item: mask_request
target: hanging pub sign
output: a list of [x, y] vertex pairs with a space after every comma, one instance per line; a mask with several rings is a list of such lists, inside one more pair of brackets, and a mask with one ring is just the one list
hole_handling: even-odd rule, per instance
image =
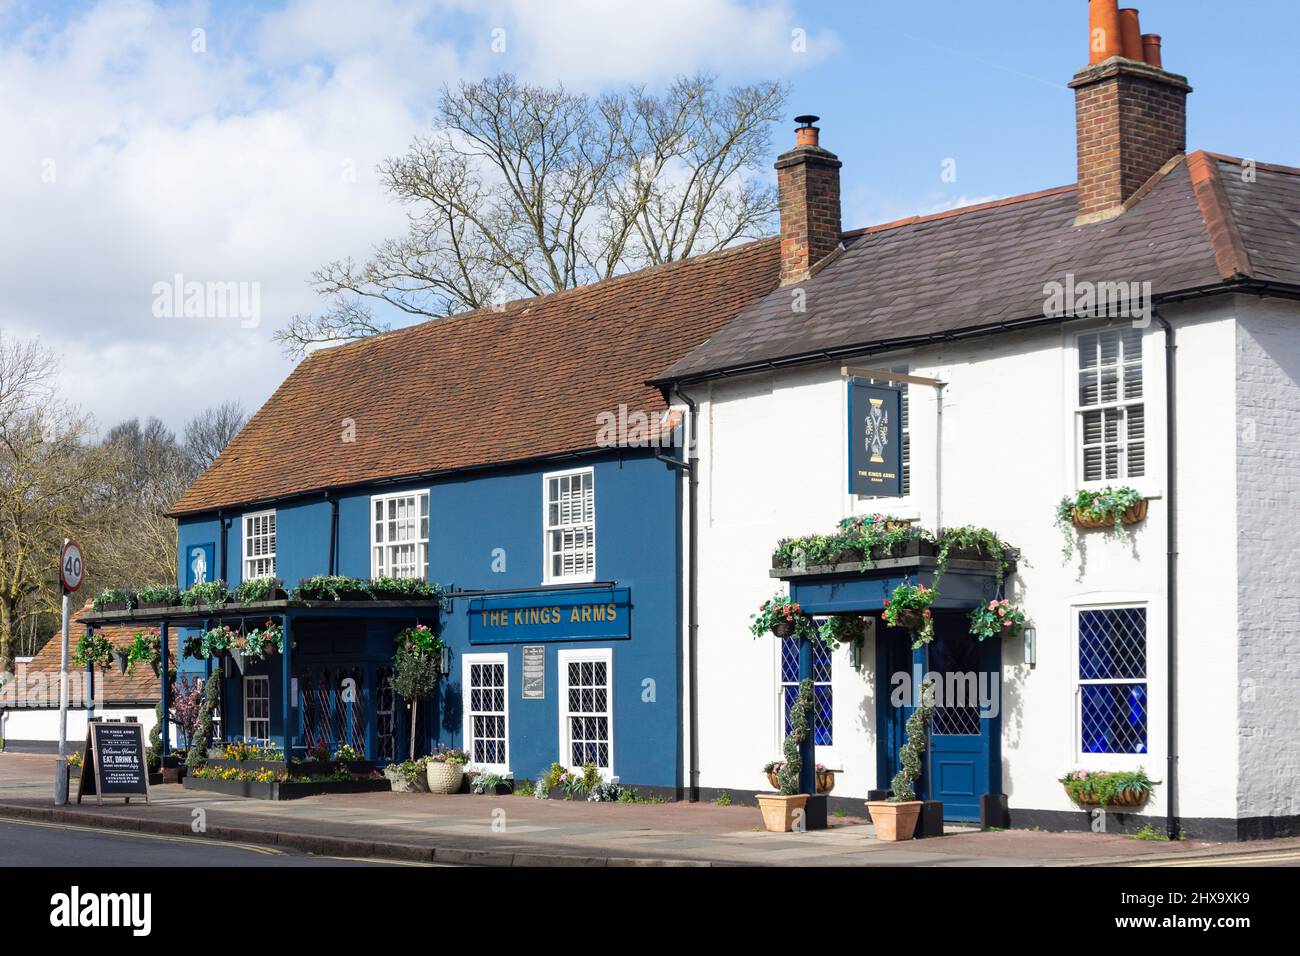
[[849, 485], [851, 494], [870, 497], [902, 497], [903, 491], [902, 392], [898, 389], [869, 385], [856, 379], [848, 381], [849, 427]]
[[77, 802], [81, 803], [83, 797], [95, 794], [98, 804], [102, 805], [104, 797], [122, 797], [128, 804], [131, 796], [142, 796], [149, 804], [148, 779], [142, 725], [138, 722], [111, 722], [93, 721], [88, 724], [83, 756]]
[[626, 639], [630, 638], [630, 590], [625, 587], [540, 590], [503, 595], [482, 596], [471, 599], [469, 607], [469, 640], [471, 644]]

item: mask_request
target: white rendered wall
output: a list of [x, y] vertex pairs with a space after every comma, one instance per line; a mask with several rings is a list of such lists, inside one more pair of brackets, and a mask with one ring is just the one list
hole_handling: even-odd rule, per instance
[[[58, 709], [15, 708], [5, 710], [0, 735], [10, 741], [57, 741], [59, 734], [59, 713]], [[142, 724], [146, 740], [155, 723], [155, 708], [145, 707], [97, 707], [95, 713], [97, 718], [111, 718], [117, 720], [137, 721]], [[85, 739], [87, 724], [87, 712], [82, 709], [69, 709], [67, 721], [67, 738], [72, 749], [79, 749]]]
[[[943, 379], [941, 486], [936, 481], [937, 418], [934, 388], [911, 385], [912, 494], [905, 500], [855, 499], [847, 493], [845, 388], [838, 363], [717, 381], [692, 393], [700, 402], [700, 672], [701, 784], [706, 787], [764, 789], [761, 765], [780, 753], [777, 640], [749, 638], [749, 615], [781, 585], [768, 576], [771, 550], [780, 537], [830, 532], [843, 516], [880, 511], [918, 518], [923, 526], [975, 524], [989, 527], [1022, 549], [1027, 561], [1009, 585], [1010, 597], [1024, 603], [1038, 631], [1038, 666], [1026, 668], [1019, 641], [1004, 647], [1003, 786], [1013, 808], [1073, 810], [1055, 779], [1071, 768], [1144, 767], [1159, 781], [1165, 774], [1165, 627], [1164, 338], [1158, 324], [1144, 338], [1148, 479], [1128, 482], [1152, 497], [1148, 518], [1130, 544], [1088, 533], [1073, 562], [1063, 565], [1053, 511], [1060, 496], [1074, 491], [1074, 330], [999, 335], [905, 354], [864, 358], [846, 364], [881, 370], [906, 365], [912, 374]], [[1180, 497], [1184, 524], [1180, 602], [1183, 735], [1181, 816], [1236, 816], [1236, 714], [1231, 690], [1237, 667], [1232, 609], [1236, 600], [1235, 461], [1213, 449], [1231, 448], [1236, 424], [1232, 389], [1236, 332], [1232, 299], [1165, 311], [1178, 325], [1179, 400], [1181, 411]], [[1080, 757], [1078, 743], [1073, 608], [1080, 603], [1133, 603], [1148, 606], [1149, 753], [1139, 757]], [[834, 668], [834, 746], [818, 753], [818, 761], [842, 769], [835, 796], [863, 796], [876, 782], [874, 647], [866, 647], [863, 671], [851, 670], [846, 647], [837, 652]], [[1164, 813], [1160, 790], [1147, 812]]]

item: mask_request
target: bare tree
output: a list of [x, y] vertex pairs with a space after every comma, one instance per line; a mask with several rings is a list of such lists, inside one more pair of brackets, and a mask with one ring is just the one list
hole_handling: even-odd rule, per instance
[[242, 428], [247, 418], [242, 405], [235, 401], [227, 401], [221, 404], [206, 409], [191, 419], [184, 429], [183, 445], [192, 469], [191, 478], [196, 477], [208, 468]]
[[96, 446], [85, 443], [89, 424], [77, 410], [56, 400], [51, 384], [54, 368], [53, 355], [38, 342], [6, 339], [0, 334], [0, 674], [12, 671], [15, 638], [29, 628], [32, 617], [54, 612], [59, 600], [57, 566], [59, 550], [64, 536], [89, 537], [94, 523], [92, 501], [103, 487], [107, 471], [104, 456]]
[[290, 354], [301, 354], [310, 344], [358, 338], [390, 328], [374, 311], [432, 318], [569, 288], [646, 266], [711, 251], [767, 233], [776, 209], [775, 190], [757, 184], [754, 176], [770, 147], [770, 124], [781, 115], [787, 88], [774, 81], [720, 91], [712, 76], [681, 77], [660, 97], [639, 88], [598, 98], [524, 83], [506, 74], [443, 90], [433, 134], [416, 138], [405, 155], [386, 160], [379, 168], [389, 193], [410, 208], [406, 235], [382, 242], [365, 263], [340, 258], [314, 273], [314, 288], [331, 303], [321, 315], [297, 315], [276, 336]]

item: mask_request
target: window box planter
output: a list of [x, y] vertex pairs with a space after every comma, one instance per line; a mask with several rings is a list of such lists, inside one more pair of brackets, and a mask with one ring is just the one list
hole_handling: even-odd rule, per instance
[[187, 776], [182, 784], [186, 790], [200, 790], [256, 799], [273, 800], [285, 800], [317, 795], [340, 793], [382, 792], [390, 788], [389, 782], [382, 778], [342, 781], [271, 782], [233, 781], [199, 778]]
[[918, 800], [901, 802], [879, 801], [867, 801], [866, 803], [875, 833], [876, 839], [890, 842], [910, 840], [914, 837], [923, 802]]
[[[1113, 516], [1108, 515], [1103, 518], [1096, 517], [1076, 507], [1073, 511], [1073, 523], [1075, 527], [1083, 530], [1107, 528], [1112, 528], [1116, 525]], [[1126, 526], [1141, 523], [1147, 517], [1148, 509], [1148, 499], [1142, 499], [1125, 510], [1121, 516], [1121, 523]]]
[[[1146, 805], [1151, 791], [1122, 791], [1105, 805], [1109, 810], [1117, 807], [1130, 808], [1136, 808]], [[1101, 800], [1094, 795], [1084, 794], [1075, 799], [1067, 786], [1064, 791], [1076, 804], [1087, 807], [1102, 806]]]
[[915, 538], [898, 543], [891, 547], [887, 545], [878, 545], [872, 548], [870, 556], [871, 560], [882, 560], [894, 558], [930, 557], [937, 555], [937, 548], [934, 542], [919, 538]]
[[756, 798], [763, 817], [765, 829], [771, 832], [792, 832], [795, 812], [804, 810], [808, 798], [806, 794], [787, 795], [775, 794], [758, 794]]

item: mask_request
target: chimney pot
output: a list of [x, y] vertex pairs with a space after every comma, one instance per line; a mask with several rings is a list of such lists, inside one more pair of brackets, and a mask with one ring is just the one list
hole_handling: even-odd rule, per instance
[[1123, 8], [1119, 10], [1121, 35], [1122, 55], [1130, 60], [1144, 61], [1142, 35], [1141, 31], [1139, 10], [1135, 8]]
[[1143, 50], [1143, 59], [1151, 66], [1163, 69], [1162, 58], [1162, 37], [1157, 34], [1144, 34], [1142, 38]]
[[819, 146], [819, 128], [814, 125], [819, 119], [817, 115], [805, 115], [794, 118], [802, 125], [796, 128], [796, 146]]
[[1089, 36], [1090, 64], [1100, 63], [1114, 56], [1123, 55], [1120, 16], [1118, 5], [1119, 0], [1090, 0], [1090, 21]]

